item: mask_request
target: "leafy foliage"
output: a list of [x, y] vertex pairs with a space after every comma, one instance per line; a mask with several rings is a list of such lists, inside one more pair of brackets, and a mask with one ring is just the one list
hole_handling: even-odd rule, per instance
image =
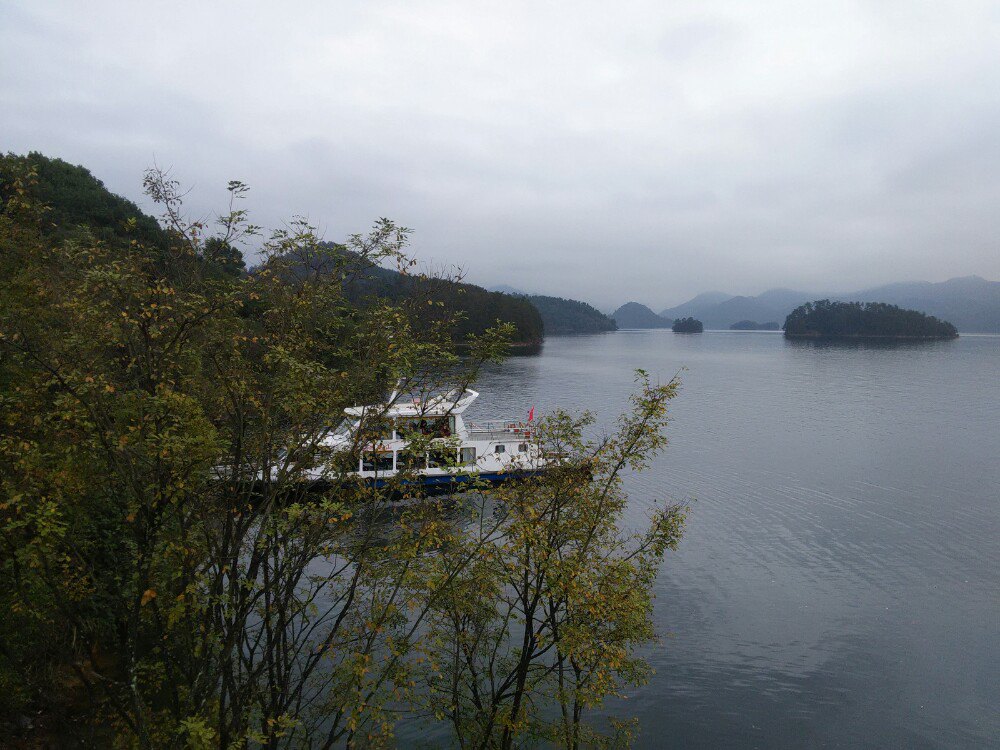
[[[585, 714], [630, 684], [641, 684], [650, 670], [632, 651], [653, 639], [650, 589], [664, 551], [675, 548], [683, 526], [684, 509], [671, 505], [655, 510], [645, 531], [626, 533], [619, 524], [628, 500], [620, 488], [622, 471], [640, 468], [665, 445], [666, 404], [676, 393], [678, 381], [654, 387], [640, 370], [640, 389], [614, 435], [595, 441], [584, 440], [583, 431], [593, 422], [590, 414], [577, 417], [557, 412], [541, 423], [536, 437], [556, 463], [553, 469], [540, 477], [498, 489], [493, 506], [479, 505], [470, 533], [460, 545], [433, 561], [439, 571], [429, 581], [456, 567], [455, 557], [470, 560], [428, 614], [429, 639], [423, 646], [428, 659], [422, 673], [428, 711], [438, 719], [450, 721], [461, 746], [512, 748], [540, 740], [567, 748], [628, 743], [632, 727], [616, 721], [612, 734], [602, 734], [584, 720]], [[549, 705], [558, 709], [550, 715], [535, 708]]]
[[956, 328], [951, 324], [915, 310], [909, 310], [883, 303], [835, 302], [820, 300], [797, 307], [786, 319], [784, 328], [785, 336], [831, 337], [913, 338], [918, 339], [953, 338], [959, 336]]
[[[472, 616], [492, 638], [510, 681], [485, 708], [464, 702], [453, 710], [455, 737], [508, 748], [536, 735], [573, 747], [590, 738], [582, 713], [644, 672], [631, 650], [650, 638], [649, 588], [663, 552], [676, 544], [682, 513], [674, 507], [655, 514], [646, 533], [626, 535], [617, 524], [626, 501], [617, 477], [662, 447], [666, 403], [677, 388], [642, 382], [633, 408], [613, 438], [594, 444], [580, 437], [587, 420], [558, 415], [544, 421], [534, 438], [559, 462], [556, 471], [503, 489], [489, 518], [426, 498], [393, 510], [388, 501], [414, 493], [404, 472], [385, 493], [351, 480], [360, 452], [385, 430], [385, 408], [367, 411], [347, 450], [334, 450], [329, 439], [345, 406], [385, 402], [387, 392], [421, 395], [472, 382], [482, 362], [499, 358], [515, 330], [510, 323], [466, 336], [471, 356], [454, 355], [456, 312], [435, 295], [457, 281], [427, 277], [397, 298], [376, 294], [359, 304], [350, 291], [375, 266], [413, 267], [405, 252], [407, 231], [384, 219], [340, 247], [328, 246], [301, 220], [265, 237], [239, 206], [247, 186], [230, 182], [231, 206], [213, 228], [184, 220], [178, 184], [156, 169], [146, 174], [146, 192], [162, 209], [161, 227], [147, 245], [129, 217], [100, 237], [85, 223], [66, 231], [50, 222], [60, 211], [44, 204], [38, 160], [5, 157], [0, 233], [0, 544], [0, 677], [4, 714], [77, 703], [108, 740], [122, 747], [376, 746], [390, 743], [397, 716], [417, 714], [446, 689], [440, 666], [466, 642], [467, 630], [449, 627], [451, 612]], [[259, 237], [265, 259], [253, 273], [242, 272], [238, 246]], [[482, 672], [452, 672], [462, 685], [482, 685]], [[548, 705], [564, 712], [558, 725], [545, 719]], [[468, 613], [468, 591], [484, 593]]]

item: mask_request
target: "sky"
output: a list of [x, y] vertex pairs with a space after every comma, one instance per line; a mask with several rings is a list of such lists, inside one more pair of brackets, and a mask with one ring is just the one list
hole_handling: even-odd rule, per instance
[[699, 0], [596, 2], [348, 2], [51, 2], [0, 0], [0, 151], [37, 151], [85, 165], [111, 189], [151, 210], [141, 193], [142, 170], [157, 163], [190, 189], [186, 206], [193, 218], [210, 218], [226, 208], [225, 182], [237, 178], [252, 186], [246, 205], [256, 222], [275, 228], [294, 216], [306, 216], [332, 241], [367, 229], [381, 216], [413, 229], [411, 252], [428, 267], [459, 267], [473, 283], [583, 299], [607, 310], [633, 299], [658, 310], [710, 289], [750, 295], [778, 286], [820, 292], [849, 291], [895, 281], [940, 280], [972, 274], [1000, 280], [1000, 2], [895, 0]]

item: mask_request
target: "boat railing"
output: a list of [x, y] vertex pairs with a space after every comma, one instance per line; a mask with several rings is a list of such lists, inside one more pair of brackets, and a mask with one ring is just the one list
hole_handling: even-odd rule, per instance
[[519, 436], [530, 437], [531, 424], [515, 420], [489, 420], [476, 422], [467, 422], [466, 427], [471, 436], [478, 434], [503, 437], [514, 437]]

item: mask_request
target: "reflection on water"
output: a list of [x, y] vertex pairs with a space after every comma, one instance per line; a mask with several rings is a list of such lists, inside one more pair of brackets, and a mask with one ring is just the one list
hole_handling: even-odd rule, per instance
[[483, 394], [470, 417], [521, 416], [530, 408], [591, 409], [605, 422], [626, 407], [634, 368], [642, 367], [665, 381], [682, 368], [683, 388], [672, 409], [671, 445], [646, 473], [627, 480], [632, 499], [630, 520], [640, 524], [654, 499], [683, 500], [692, 505], [687, 535], [658, 580], [655, 616], [662, 641], [648, 653], [658, 674], [616, 709], [637, 714], [642, 722], [641, 747], [980, 747], [1000, 743], [1000, 651], [1000, 574], [997, 551], [1000, 474], [1000, 338], [967, 336], [952, 341], [896, 344], [791, 342], [771, 333], [712, 332], [679, 337], [668, 331], [640, 331], [548, 340], [540, 357], [515, 358], [487, 373], [478, 386]]

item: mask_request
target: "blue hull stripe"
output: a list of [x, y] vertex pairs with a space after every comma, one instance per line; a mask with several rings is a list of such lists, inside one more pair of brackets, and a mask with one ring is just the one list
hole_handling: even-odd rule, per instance
[[[434, 476], [422, 475], [415, 479], [403, 482], [404, 485], [429, 487], [433, 487], [476, 482], [483, 482], [495, 484], [527, 477], [542, 471], [537, 469], [512, 472], [490, 473], [483, 473], [476, 475], [463, 474], [449, 475], [438, 475]], [[394, 483], [394, 478], [385, 479], [365, 478], [366, 484], [380, 489]]]

